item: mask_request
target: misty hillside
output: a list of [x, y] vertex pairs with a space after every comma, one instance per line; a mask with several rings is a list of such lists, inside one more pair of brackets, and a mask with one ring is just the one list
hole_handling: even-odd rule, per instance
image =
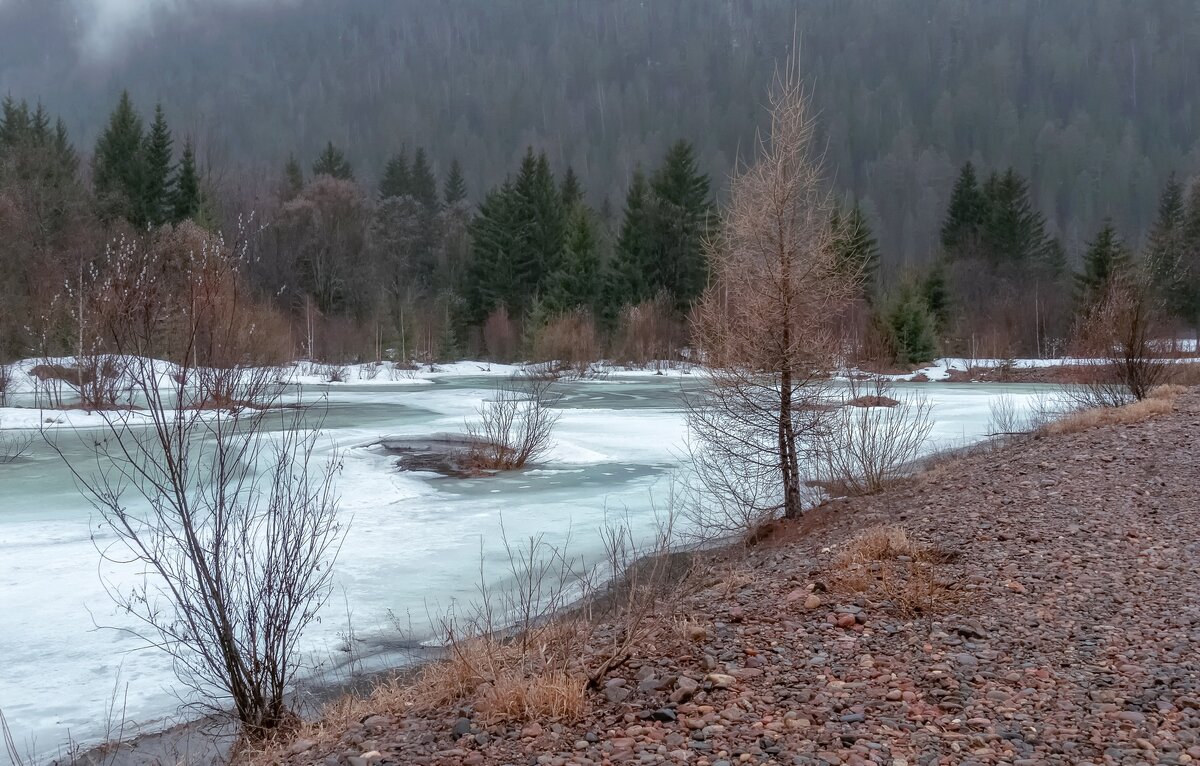
[[309, 159], [330, 138], [344, 147], [361, 178], [378, 178], [384, 159], [403, 145], [425, 145], [443, 172], [453, 156], [461, 160], [475, 200], [516, 165], [527, 144], [544, 149], [558, 166], [573, 165], [587, 181], [594, 205], [608, 197], [618, 208], [634, 166], [653, 162], [673, 138], [688, 138], [719, 187], [762, 116], [761, 100], [775, 60], [786, 54], [797, 26], [837, 182], [843, 193], [860, 196], [890, 260], [924, 261], [932, 248], [957, 167], [968, 158], [987, 170], [1012, 164], [1030, 180], [1035, 202], [1073, 255], [1107, 215], [1133, 238], [1147, 231], [1158, 188], [1173, 169], [1193, 174], [1200, 165], [1200, 70], [1196, 69], [1200, 6], [1190, 0], [1107, 0], [1103, 2], [807, 0], [797, 4], [766, 0], [439, 0], [284, 0], [144, 3], [125, 0], [0, 0], [0, 91], [42, 102], [63, 117], [85, 155], [124, 87], [146, 108], [160, 99], [174, 126], [193, 134], [209, 164], [249, 180], [252, 168], [278, 174], [290, 152]]

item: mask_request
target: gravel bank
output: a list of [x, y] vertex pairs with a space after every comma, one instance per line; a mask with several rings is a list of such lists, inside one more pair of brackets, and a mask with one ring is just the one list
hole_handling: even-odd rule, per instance
[[[580, 722], [487, 727], [468, 709], [448, 711], [443, 719], [373, 715], [322, 742], [297, 741], [286, 759], [292, 763], [361, 766], [373, 764], [686, 764], [724, 766], [747, 763], [818, 764], [1039, 764], [1188, 763], [1200, 761], [1200, 397], [1190, 393], [1178, 399], [1176, 413], [1141, 423], [1041, 439], [956, 459], [882, 495], [831, 504], [815, 512], [805, 531], [785, 529], [764, 544], [710, 563], [688, 593], [653, 616], [651, 638], [591, 696], [591, 712]], [[934, 563], [896, 559], [846, 566], [843, 552], [855, 533], [876, 524], [900, 525]], [[912, 581], [916, 568], [929, 573], [929, 599], [906, 602], [885, 585]]]

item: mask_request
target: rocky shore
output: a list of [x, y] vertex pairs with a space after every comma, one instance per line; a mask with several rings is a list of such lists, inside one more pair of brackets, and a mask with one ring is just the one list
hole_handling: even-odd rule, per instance
[[334, 766], [488, 764], [687, 764], [721, 766], [744, 764], [1015, 764], [1193, 763], [1200, 758], [1200, 393], [1180, 396], [1174, 413], [1138, 423], [1020, 441], [954, 458], [881, 495], [832, 503], [815, 511], [799, 526], [781, 527], [752, 547], [715, 554], [646, 623], [648, 631], [631, 656], [589, 693], [589, 711], [579, 720], [495, 724], [467, 705], [430, 717], [383, 709], [286, 745], [268, 760]]

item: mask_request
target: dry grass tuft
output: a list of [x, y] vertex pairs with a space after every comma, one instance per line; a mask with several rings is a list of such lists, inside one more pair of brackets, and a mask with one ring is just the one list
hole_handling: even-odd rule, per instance
[[[1170, 414], [1173, 410], [1176, 386], [1162, 386], [1149, 398], [1118, 407], [1102, 407], [1085, 410], [1068, 415], [1045, 426], [1042, 432], [1053, 435], [1072, 434], [1102, 426], [1128, 424], [1136, 423], [1158, 415]], [[1161, 390], [1161, 394], [1156, 393]]]
[[965, 600], [966, 594], [956, 582], [939, 577], [939, 566], [957, 558], [953, 552], [934, 546], [926, 546], [912, 539], [904, 529], [895, 525], [882, 525], [868, 529], [848, 542], [838, 558], [838, 570], [832, 577], [832, 589], [836, 592], [865, 597], [888, 612], [904, 617], [928, 616], [950, 610]]
[[905, 529], [896, 525], [880, 525], [868, 529], [851, 539], [846, 545], [839, 558], [839, 563], [843, 566], [873, 562], [882, 562], [905, 558], [915, 561], [938, 563], [949, 560], [954, 557], [951, 553], [933, 546], [925, 546], [911, 539]]

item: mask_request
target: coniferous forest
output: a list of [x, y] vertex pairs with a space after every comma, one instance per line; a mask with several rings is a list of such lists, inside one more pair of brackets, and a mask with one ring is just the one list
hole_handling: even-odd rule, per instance
[[[650, 359], [686, 345], [686, 316], [709, 279], [706, 253], [731, 170], [748, 152], [763, 121], [760, 86], [798, 37], [802, 65], [816, 102], [827, 170], [840, 205], [831, 221], [843, 259], [870, 276], [854, 321], [870, 355], [912, 364], [942, 353], [996, 356], [1061, 353], [1080, 308], [1113, 275], [1143, 264], [1169, 314], [1181, 329], [1200, 324], [1200, 133], [1193, 41], [1200, 35], [1200, 16], [1189, 2], [1005, 3], [729, 2], [319, 2], [155, 5], [102, 36], [77, 31], [78, 8], [65, 0], [0, 2], [0, 230], [0, 357], [71, 351], [64, 284], [81, 283], [116, 237], [152, 237], [166, 246], [221, 231], [247, 250], [246, 278], [279, 335], [280, 354], [330, 359], [593, 356]], [[52, 54], [28, 49], [33, 39], [60, 41]]]

